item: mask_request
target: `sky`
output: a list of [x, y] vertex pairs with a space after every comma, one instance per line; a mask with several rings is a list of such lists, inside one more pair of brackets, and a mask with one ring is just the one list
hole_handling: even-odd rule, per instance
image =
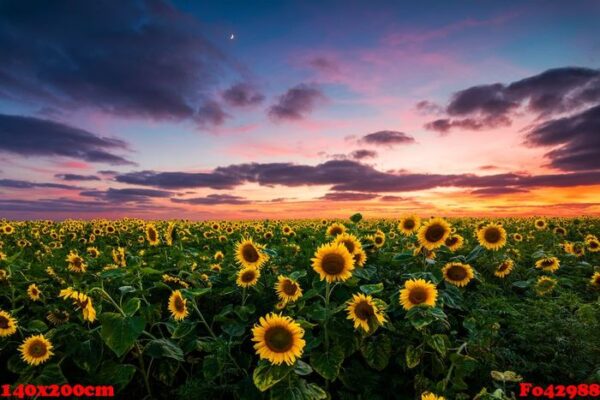
[[120, 218], [125, 216], [152, 219], [221, 219], [345, 217], [359, 211], [368, 217], [398, 217], [406, 214], [460, 216], [600, 215], [600, 23], [599, 1], [485, 1], [200, 1], [15, 1], [0, 1], [0, 219]]

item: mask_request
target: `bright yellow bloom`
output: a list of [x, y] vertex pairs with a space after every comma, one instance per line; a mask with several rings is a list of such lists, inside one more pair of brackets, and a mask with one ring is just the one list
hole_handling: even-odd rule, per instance
[[288, 365], [293, 365], [297, 359], [301, 357], [305, 346], [304, 331], [299, 324], [290, 317], [279, 314], [271, 313], [259, 319], [260, 324], [257, 324], [252, 330], [253, 336], [252, 341], [257, 342], [253, 345], [257, 354], [261, 359], [265, 359], [278, 366], [284, 362]]
[[19, 350], [21, 354], [21, 358], [30, 365], [35, 366], [39, 365], [47, 361], [54, 353], [52, 352], [53, 346], [51, 342], [42, 335], [35, 335], [28, 338], [20, 345]]
[[321, 280], [325, 280], [330, 283], [337, 281], [346, 281], [352, 276], [352, 272], [354, 269], [354, 259], [346, 247], [342, 244], [324, 244], [318, 248], [315, 254], [315, 257], [311, 259], [313, 268], [320, 276]]
[[355, 329], [361, 328], [368, 333], [373, 325], [382, 325], [386, 320], [384, 315], [370, 295], [358, 294], [354, 294], [352, 299], [348, 301], [346, 310], [348, 314], [347, 319], [353, 320]]
[[423, 279], [412, 279], [405, 282], [405, 287], [400, 292], [400, 302], [405, 310], [409, 310], [415, 306], [423, 305], [425, 306], [434, 307], [437, 299], [438, 293], [437, 289], [434, 284]]

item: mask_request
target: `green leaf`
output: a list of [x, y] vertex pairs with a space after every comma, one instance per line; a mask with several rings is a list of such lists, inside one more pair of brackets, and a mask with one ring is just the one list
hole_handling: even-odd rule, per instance
[[528, 281], [516, 281], [512, 283], [512, 286], [517, 288], [524, 289], [528, 288], [531, 284], [533, 282], [530, 280], [526, 280]]
[[358, 213], [354, 213], [350, 218], [350, 219], [353, 223], [357, 223], [361, 221], [363, 217], [362, 214]]
[[304, 270], [297, 270], [299, 271], [295, 271], [290, 274], [289, 277], [294, 280], [297, 280], [307, 275], [307, 272]]
[[344, 360], [344, 352], [342, 348], [338, 346], [334, 346], [327, 351], [328, 352], [315, 350], [310, 357], [310, 363], [316, 372], [324, 378], [328, 380], [334, 380], [338, 375], [342, 364]]
[[29, 322], [27, 326], [27, 330], [31, 331], [40, 332], [44, 332], [48, 330], [48, 328], [47, 324], [40, 320], [33, 320]]
[[123, 295], [128, 293], [132, 293], [136, 291], [136, 289], [132, 286], [122, 286], [118, 288], [120, 289], [119, 290]]
[[359, 287], [362, 292], [366, 294], [375, 294], [383, 291], [384, 287], [383, 283], [376, 283], [378, 284], [374, 284], [362, 285]]
[[141, 317], [124, 317], [119, 314], [113, 313], [104, 313], [99, 316], [102, 326], [100, 335], [108, 347], [119, 357], [125, 354], [133, 345], [135, 341], [140, 335], [144, 329], [145, 325], [145, 320]]
[[181, 348], [176, 344], [168, 339], [156, 339], [151, 341], [145, 346], [144, 350], [144, 354], [150, 357], [159, 359], [162, 358], [168, 358], [173, 359], [179, 361], [183, 361], [183, 352]]
[[299, 359], [298, 359], [294, 367], [294, 372], [298, 375], [299, 375], [303, 376], [308, 375], [313, 372], [313, 370], [311, 366], [307, 363]]
[[62, 384], [67, 382], [66, 378], [65, 378], [59, 365], [54, 363], [55, 364], [49, 364], [44, 367], [39, 375], [30, 383], [38, 385]]
[[478, 245], [477, 246], [473, 248], [473, 249], [467, 256], [465, 260], [468, 263], [473, 261], [479, 257], [484, 251], [484, 249], [482, 246]]
[[110, 385], [114, 386], [116, 392], [123, 390], [129, 383], [133, 377], [137, 369], [133, 365], [127, 364], [119, 364], [112, 361], [108, 361], [103, 364], [98, 375], [94, 376], [94, 384], [103, 385]]
[[253, 381], [256, 387], [262, 392], [267, 390], [286, 377], [294, 368], [285, 364], [279, 365], [274, 365], [266, 361], [261, 360], [258, 364], [253, 373]]
[[388, 365], [391, 355], [392, 346], [391, 339], [385, 335], [378, 335], [380, 336], [373, 337], [365, 344], [361, 348], [361, 352], [370, 367], [381, 372]]
[[196, 298], [203, 296], [211, 291], [211, 288], [195, 288], [191, 289], [183, 289], [182, 291], [183, 293]]
[[391, 259], [394, 261], [403, 261], [414, 258], [413, 257], [413, 253], [411, 252], [403, 252], [405, 253], [401, 253], [394, 255], [395, 256]]
[[102, 351], [103, 347], [96, 336], [96, 340], [90, 339], [80, 343], [77, 347], [77, 349], [72, 357], [73, 360], [78, 367], [90, 373], [96, 370], [102, 361]]
[[426, 338], [426, 341], [429, 346], [440, 354], [440, 356], [445, 356], [447, 349], [446, 343], [448, 339], [446, 335], [440, 334], [436, 334]]
[[132, 298], [127, 301], [123, 307], [123, 311], [128, 315], [132, 316], [133, 315], [139, 310], [141, 303], [140, 299], [138, 298]]
[[421, 348], [415, 348], [414, 346], [410, 345], [406, 348], [406, 355], [405, 353], [407, 367], [411, 369], [414, 368], [420, 364], [423, 352]]
[[245, 331], [246, 325], [246, 324], [236, 321], [232, 320], [222, 325], [222, 330], [229, 335], [233, 337], [238, 337], [243, 335]]
[[176, 327], [171, 336], [172, 339], [179, 339], [184, 337], [193, 331], [197, 325], [197, 322], [189, 321], [185, 320], [179, 323], [178, 323]]

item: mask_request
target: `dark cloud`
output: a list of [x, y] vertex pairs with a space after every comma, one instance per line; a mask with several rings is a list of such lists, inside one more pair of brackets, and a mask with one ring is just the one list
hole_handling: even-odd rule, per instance
[[429, 129], [444, 133], [453, 128], [477, 130], [509, 125], [514, 112], [524, 107], [535, 114], [537, 118], [544, 118], [556, 113], [573, 112], [582, 107], [598, 104], [600, 100], [600, 70], [577, 67], [566, 67], [547, 70], [537, 75], [513, 82], [507, 85], [500, 83], [485, 85], [474, 86], [458, 92], [454, 94], [446, 108], [446, 112], [450, 118], [444, 118], [429, 122], [424, 126]]
[[69, 190], [80, 190], [80, 187], [61, 184], [51, 183], [39, 183], [20, 180], [6, 179], [0, 179], [0, 187], [16, 189], [21, 189], [44, 188], [62, 189]]
[[[115, 212], [115, 206], [113, 203], [93, 201], [84, 201], [61, 198], [56, 199], [43, 199], [35, 200], [13, 199], [0, 199], [0, 210], [3, 214], [7, 214], [29, 218], [30, 213], [40, 213], [43, 218], [50, 218], [61, 213], [69, 215], [73, 215], [90, 214], [93, 218], [102, 212]], [[146, 213], [155, 210], [165, 210], [165, 207], [157, 206], [145, 203], [140, 205], [132, 204], [123, 204], [119, 206], [118, 212], [129, 212]]]
[[309, 62], [309, 65], [320, 71], [328, 73], [340, 73], [340, 68], [338, 63], [331, 59], [323, 56], [313, 57]]
[[323, 200], [338, 201], [362, 201], [371, 200], [376, 198], [380, 195], [373, 193], [347, 192], [330, 192], [319, 198]]
[[453, 119], [445, 118], [432, 121], [425, 124], [425, 129], [436, 131], [442, 134], [446, 134], [453, 128], [459, 128], [478, 131], [478, 130], [491, 129], [503, 126], [511, 126], [511, 120], [503, 114], [499, 116], [487, 116], [479, 119], [475, 118]]
[[67, 111], [78, 108], [91, 108], [118, 115], [147, 117], [172, 120], [194, 118], [202, 103], [210, 97], [221, 77], [229, 73], [241, 74], [240, 67], [207, 40], [198, 21], [178, 11], [166, 2], [155, 0], [128, 2], [101, 1], [88, 3], [75, 0], [48, 2], [25, 0], [14, 2], [0, 2], [0, 97], [40, 104]]
[[516, 187], [525, 189], [539, 187], [559, 187], [597, 184], [600, 180], [600, 172], [580, 172], [561, 174], [532, 175], [512, 173], [479, 176], [472, 174], [457, 174], [453, 175], [435, 174], [419, 174], [404, 172], [381, 172], [370, 166], [351, 160], [331, 160], [314, 166], [285, 163], [271, 163], [263, 164], [255, 163], [231, 165], [217, 168], [211, 172], [203, 173], [164, 172], [142, 171], [117, 176], [115, 180], [134, 184], [152, 186], [169, 189], [176, 188], [209, 187], [215, 189], [232, 189], [245, 183], [256, 183], [262, 186], [272, 187], [278, 185], [293, 187], [302, 186], [329, 185], [334, 192], [350, 192], [373, 193], [413, 191], [425, 190], [441, 187], [478, 188], [503, 187]]
[[102, 137], [96, 135], [88, 131], [60, 123], [32, 117], [16, 116], [0, 114], [0, 150], [25, 156], [64, 156], [92, 162], [98, 162], [119, 165], [135, 165], [134, 163], [112, 153], [113, 150], [123, 150], [127, 149], [127, 144], [119, 139]]
[[239, 177], [216, 171], [209, 173], [168, 172], [158, 172], [145, 170], [147, 171], [132, 172], [115, 176], [116, 181], [124, 183], [158, 187], [168, 189], [174, 189], [198, 187], [203, 187], [215, 189], [232, 189], [244, 181]]
[[443, 112], [443, 107], [442, 107], [436, 103], [427, 100], [423, 100], [416, 103], [415, 107], [418, 112], [422, 114], [438, 114], [442, 112]]
[[363, 136], [359, 141], [366, 144], [388, 146], [392, 146], [400, 144], [410, 144], [415, 142], [414, 138], [402, 132], [389, 130], [383, 130], [377, 132], [371, 133]]
[[274, 120], [297, 120], [305, 118], [307, 114], [313, 111], [319, 102], [325, 98], [322, 92], [316, 87], [305, 84], [300, 84], [290, 89], [278, 98], [277, 102], [270, 107], [268, 113]]
[[349, 154], [351, 158], [356, 160], [360, 160], [368, 158], [373, 158], [377, 157], [377, 152], [375, 151], [364, 149], [358, 149]]
[[236, 205], [243, 204], [249, 204], [250, 201], [242, 197], [233, 195], [219, 194], [210, 194], [205, 197], [201, 197], [186, 199], [182, 199], [172, 198], [171, 201], [178, 203], [182, 203], [194, 205], [207, 205], [228, 204], [232, 204]]
[[387, 196], [382, 196], [380, 199], [380, 201], [389, 202], [393, 202], [411, 200], [409, 199], [401, 196], [391, 195], [385, 195]]
[[533, 128], [526, 136], [526, 143], [535, 146], [561, 146], [550, 151], [546, 155], [550, 160], [550, 165], [561, 170], [587, 170], [600, 169], [600, 104], [577, 114], [567, 117], [549, 120]]
[[484, 188], [471, 191], [470, 193], [477, 196], [493, 196], [505, 194], [522, 193], [527, 193], [529, 190], [519, 188], [511, 187], [493, 187], [489, 188]]
[[92, 190], [94, 191], [84, 191], [79, 194], [82, 196], [93, 197], [99, 200], [104, 200], [108, 202], [117, 203], [140, 202], [147, 202], [154, 198], [165, 198], [169, 197], [174, 193], [167, 191], [151, 189], [133, 188], [128, 188], [120, 189], [110, 188], [105, 191]]
[[56, 174], [55, 177], [66, 181], [97, 181], [101, 180], [98, 176], [94, 175], [88, 175], [68, 174]]
[[195, 120], [202, 126], [216, 126], [221, 125], [228, 119], [232, 117], [223, 110], [222, 106], [217, 102], [212, 100], [208, 100], [198, 110]]
[[222, 96], [226, 103], [235, 107], [243, 107], [256, 105], [261, 103], [265, 99], [264, 95], [257, 91], [255, 87], [247, 83], [237, 83], [225, 91], [224, 91]]

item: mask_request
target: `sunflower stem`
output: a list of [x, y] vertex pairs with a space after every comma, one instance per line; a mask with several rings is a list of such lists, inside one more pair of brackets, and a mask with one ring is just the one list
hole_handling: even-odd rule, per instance
[[143, 377], [147, 392], [148, 392], [149, 398], [153, 398], [153, 397], [148, 377], [148, 372], [145, 367], [145, 363], [144, 363], [142, 351], [140, 347], [139, 343], [136, 342], [136, 347], [139, 357], [139, 361], [140, 367]]
[[327, 352], [329, 349], [329, 342], [328, 327], [329, 313], [329, 309], [331, 290], [331, 286], [329, 282], [327, 280], [326, 284], [325, 297], [325, 313], [324, 328], [325, 348]]

